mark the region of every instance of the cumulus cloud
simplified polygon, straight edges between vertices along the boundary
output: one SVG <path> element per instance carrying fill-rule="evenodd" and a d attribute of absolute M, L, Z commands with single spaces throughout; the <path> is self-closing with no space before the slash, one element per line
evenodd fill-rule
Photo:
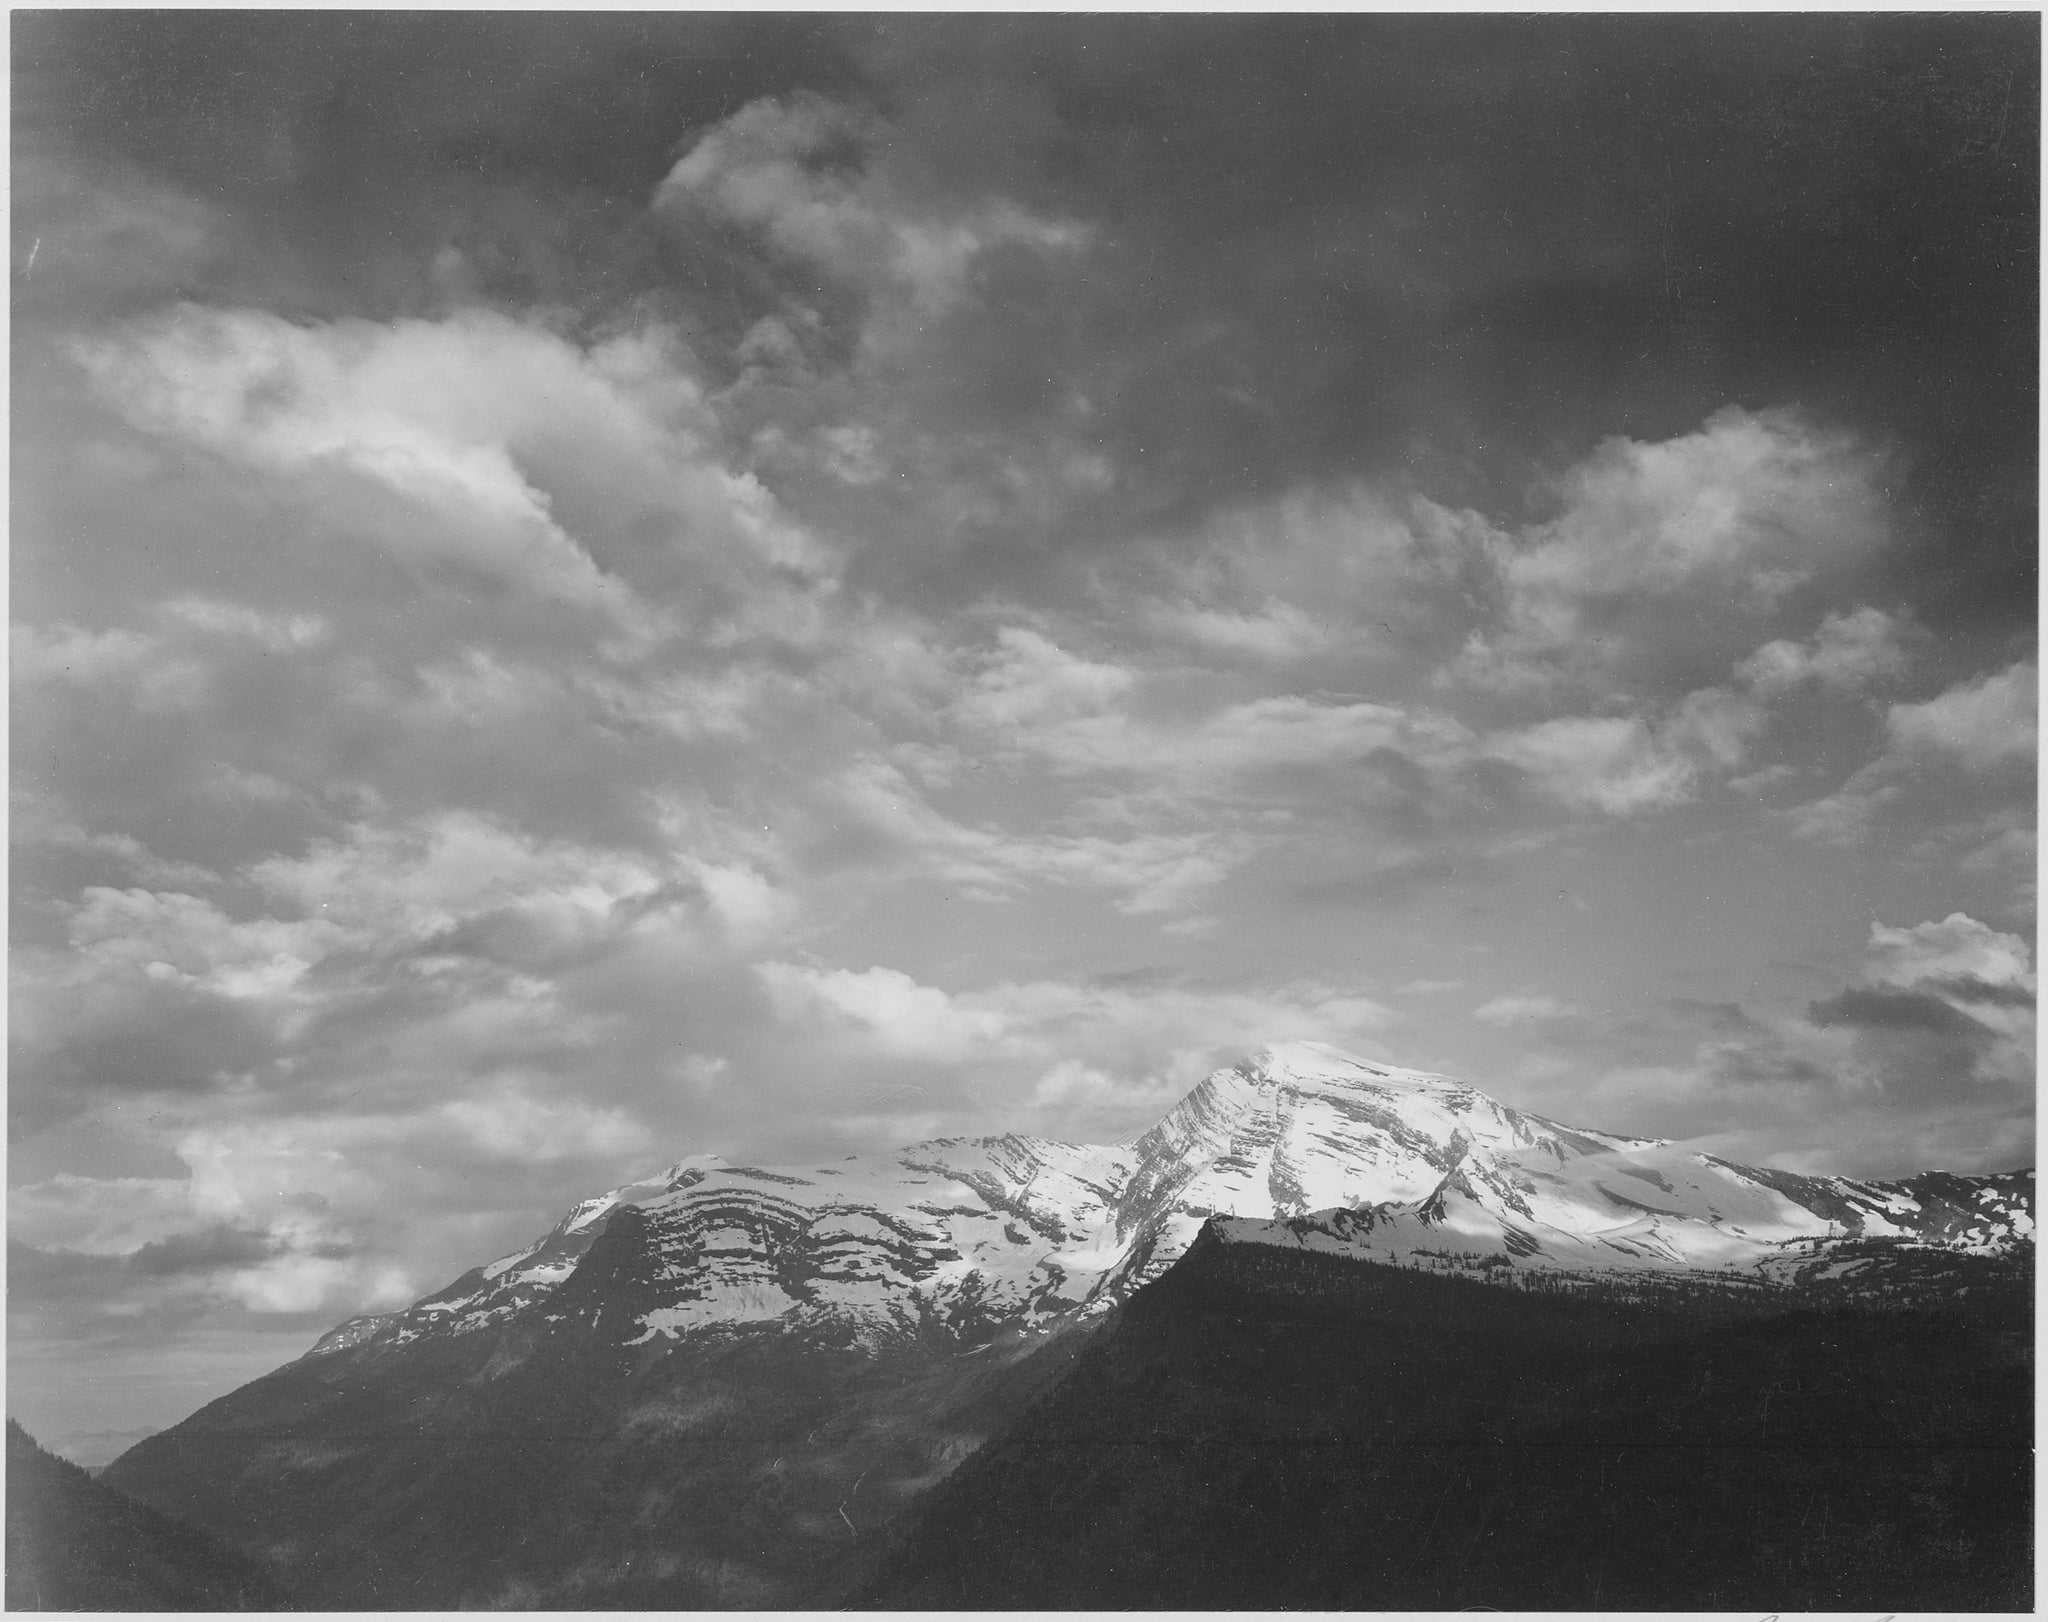
<path fill-rule="evenodd" d="M 1901 928 L 1872 923 L 1870 949 L 1874 977 L 1893 984 L 1910 985 L 1921 980 L 1965 978 L 1988 986 L 2033 991 L 2032 951 L 2018 935 L 1997 931 L 1958 911 L 1944 919 Z"/>
<path fill-rule="evenodd" d="M 1877 460 L 1850 437 L 1789 411 L 1749 412 L 1729 407 L 1693 433 L 1656 443 L 1614 439 L 1559 481 L 1561 515 L 1522 534 L 1488 540 L 1500 598 L 1496 621 L 1474 632 L 1455 673 L 1476 686 L 1509 690 L 1575 679 L 1602 682 L 1640 676 L 1710 637 L 1723 641 L 1767 617 L 1796 587 L 1880 547 L 1888 525 Z"/>
<path fill-rule="evenodd" d="M 1952 756 L 1971 769 L 1986 769 L 2009 760 L 2033 757 L 2038 739 L 2037 700 L 2038 674 L 2032 661 L 2020 661 L 2002 671 L 1959 685 L 1922 704 L 1894 704 L 1887 714 L 1887 731 L 1895 747 L 1901 751 Z"/>
<path fill-rule="evenodd" d="M 995 1010 L 960 1006 L 942 990 L 922 985 L 900 971 L 878 966 L 856 973 L 844 970 L 821 971 L 800 965 L 773 961 L 756 965 L 778 1017 L 789 1021 L 817 1015 L 844 1022 L 873 1040 L 887 1054 L 957 1060 L 1008 1035 L 1008 1022 Z"/>

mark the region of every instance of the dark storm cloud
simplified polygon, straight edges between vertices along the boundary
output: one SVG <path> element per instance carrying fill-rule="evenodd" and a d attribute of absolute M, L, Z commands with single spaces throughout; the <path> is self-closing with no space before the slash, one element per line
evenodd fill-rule
<path fill-rule="evenodd" d="M 1848 989 L 1834 997 L 1809 1004 L 1808 1020 L 1818 1027 L 1847 1026 L 1874 1030 L 1919 1031 L 1951 1036 L 1965 1036 L 1982 1030 L 1975 1021 L 1939 997 L 1924 992 L 1869 987 Z"/>
<path fill-rule="evenodd" d="M 468 297 L 684 314 L 713 366 L 778 299 L 777 272 L 738 239 L 657 229 L 645 208 L 672 159 L 749 102 L 802 89 L 863 112 L 877 143 L 835 161 L 886 165 L 902 195 L 937 210 L 993 191 L 1040 215 L 1102 228 L 1082 265 L 987 253 L 973 297 L 934 325 L 917 371 L 885 380 L 927 422 L 1019 443 L 1058 438 L 1107 458 L 1116 481 L 1048 518 L 1050 542 L 1174 525 L 1310 475 L 1401 474 L 1445 498 L 1513 512 L 1542 499 L 1539 471 L 1611 432 L 1661 439 L 1728 404 L 1800 403 L 1897 451 L 1903 504 L 1925 516 L 1888 568 L 1930 621 L 2012 628 L 2030 596 L 2037 20 L 2013 17 L 824 18 L 51 13 L 16 18 L 17 150 L 144 172 L 229 218 L 272 283 L 282 271 L 306 313 L 390 315 Z M 1060 414 L 1076 385 L 1094 401 L 1084 432 Z M 1029 563 L 1013 545 L 1001 560 L 977 552 L 978 577 Z"/>
<path fill-rule="evenodd" d="M 1942 1103 L 1975 1092 L 2008 1096 L 2026 1087 L 2031 1079 L 2031 1005 L 2006 995 L 2019 987 L 1984 987 L 1995 994 L 1974 1000 L 2006 1029 L 1994 1029 L 1930 990 L 1856 986 L 1808 1007 L 1808 1021 L 1819 1029 L 1845 1028 L 1851 1032 L 1860 1061 L 1881 1081 L 1889 1097 L 1911 1103 Z M 2027 1032 L 2024 1047 L 2014 1042 L 2015 1029 Z"/>
<path fill-rule="evenodd" d="M 973 66 L 1041 90 L 1056 119 L 1028 204 L 1119 225 L 1112 279 L 1124 334 L 1082 328 L 1073 342 L 1110 345 L 1136 378 L 1103 431 L 1122 466 L 1144 459 L 1152 512 L 1228 498 L 1301 472 L 1401 468 L 1452 498 L 1510 507 L 1525 498 L 1536 459 L 1609 430 L 1663 438 L 1731 400 L 1762 407 L 1794 398 L 1827 416 L 1904 441 L 1922 499 L 1973 518 L 1968 555 L 1921 559 L 1981 611 L 2030 578 L 2032 194 L 2038 27 L 2031 19 L 1785 18 L 1434 18 L 1100 20 L 1095 26 L 884 27 L 899 80 Z M 955 111 L 945 132 L 973 142 Z"/>
<path fill-rule="evenodd" d="M 211 1272 L 228 1268 L 251 1266 L 273 1258 L 283 1247 L 273 1235 L 223 1224 L 202 1231 L 180 1234 L 145 1244 L 124 1259 L 132 1270 L 148 1277 Z"/>
<path fill-rule="evenodd" d="M 135 1279 L 168 1280 L 254 1266 L 281 1255 L 288 1247 L 273 1234 L 222 1224 L 147 1242 L 132 1252 L 116 1255 L 93 1254 L 57 1246 L 35 1246 L 11 1238 L 8 1245 L 9 1296 L 22 1302 L 85 1301 L 102 1296 L 117 1298 L 122 1285 Z M 319 1253 L 346 1253 L 330 1245 Z"/>
<path fill-rule="evenodd" d="M 2036 993 L 2030 986 L 1991 982 L 1974 975 L 1929 978 L 1925 983 L 1930 992 L 1954 1002 L 1998 1008 L 2032 1010 L 2036 1003 Z"/>
<path fill-rule="evenodd" d="M 1785 1050 L 1765 1037 L 1762 1041 L 1721 1043 L 1712 1050 L 1707 1070 L 1714 1082 L 1739 1087 L 1781 1090 L 1802 1089 L 1832 1089 L 1840 1085 L 1838 1076 L 1825 1066 Z"/>
<path fill-rule="evenodd" d="M 281 277 L 302 315 L 394 314 L 445 302 L 428 273 L 438 250 L 454 248 L 470 258 L 483 291 L 507 301 L 642 293 L 659 279 L 662 263 L 636 222 L 680 141 L 753 99 L 798 84 L 843 83 L 845 49 L 822 18 L 536 15 L 507 18 L 332 12 L 125 12 L 18 13 L 14 31 L 16 157 L 55 152 L 101 172 L 135 168 L 224 212 L 254 263 L 214 267 L 222 292 L 275 294 Z M 37 224 L 17 213 L 18 233 Z"/>

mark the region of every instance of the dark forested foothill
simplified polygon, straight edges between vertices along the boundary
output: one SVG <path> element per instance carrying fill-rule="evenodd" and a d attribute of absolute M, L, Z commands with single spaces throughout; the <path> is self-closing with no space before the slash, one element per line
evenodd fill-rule
<path fill-rule="evenodd" d="M 66 1610 L 175 1611 L 277 1610 L 291 1608 L 290 1598 L 252 1561 L 196 1528 L 140 1504 L 41 1447 L 11 1418 L 6 1425 L 6 1608 L 11 1611 Z"/>
<path fill-rule="evenodd" d="M 785 1608 L 825 1579 L 1067 1364 L 1083 1332 L 1025 1342 L 1014 1336 L 966 1349 L 945 1340 L 865 1349 L 768 1325 L 670 1341 L 622 1345 L 609 1299 L 587 1315 L 521 1322 L 450 1339 L 359 1346 L 297 1361 L 222 1399 L 116 1460 L 108 1477 L 148 1501 L 176 1508 L 264 1558 L 321 1608 L 414 1610 L 474 1607 L 573 1609 Z"/>
<path fill-rule="evenodd" d="M 1913 1304 L 1818 1291 L 1790 1300 L 1690 1288 L 1647 1295 L 1568 1287 L 1523 1291 L 1330 1257 L 1204 1240 L 1162 1280 L 1133 1299 L 1061 1382 L 929 1497 L 891 1549 L 877 1553 L 842 1603 L 889 1608 L 1139 1608 L 2027 1610 L 2031 1605 L 2031 1264 L 1940 1258 Z"/>

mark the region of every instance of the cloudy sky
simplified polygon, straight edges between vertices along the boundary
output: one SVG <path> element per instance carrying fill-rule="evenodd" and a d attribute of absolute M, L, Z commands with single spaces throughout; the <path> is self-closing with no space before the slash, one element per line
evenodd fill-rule
<path fill-rule="evenodd" d="M 2037 18 L 886 18 L 14 14 L 10 1411 L 87 1458 L 290 1357 L 343 1315 L 393 1307 L 547 1228 L 570 1200 L 699 1151 L 770 1162 L 1009 1129 L 1096 1141 L 1142 1130 L 1209 1067 L 1297 1035 L 1463 1077 L 1517 1106 L 1787 1167 L 1875 1175 L 2032 1162 Z"/>

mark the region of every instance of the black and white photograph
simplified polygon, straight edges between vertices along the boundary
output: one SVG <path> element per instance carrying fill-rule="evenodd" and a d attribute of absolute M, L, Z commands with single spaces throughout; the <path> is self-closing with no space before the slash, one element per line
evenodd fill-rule
<path fill-rule="evenodd" d="M 996 11 L 11 9 L 6 1609 L 33 1611 L 1232 1611 L 2031 1614 L 2033 1607 L 2041 11 Z"/>

